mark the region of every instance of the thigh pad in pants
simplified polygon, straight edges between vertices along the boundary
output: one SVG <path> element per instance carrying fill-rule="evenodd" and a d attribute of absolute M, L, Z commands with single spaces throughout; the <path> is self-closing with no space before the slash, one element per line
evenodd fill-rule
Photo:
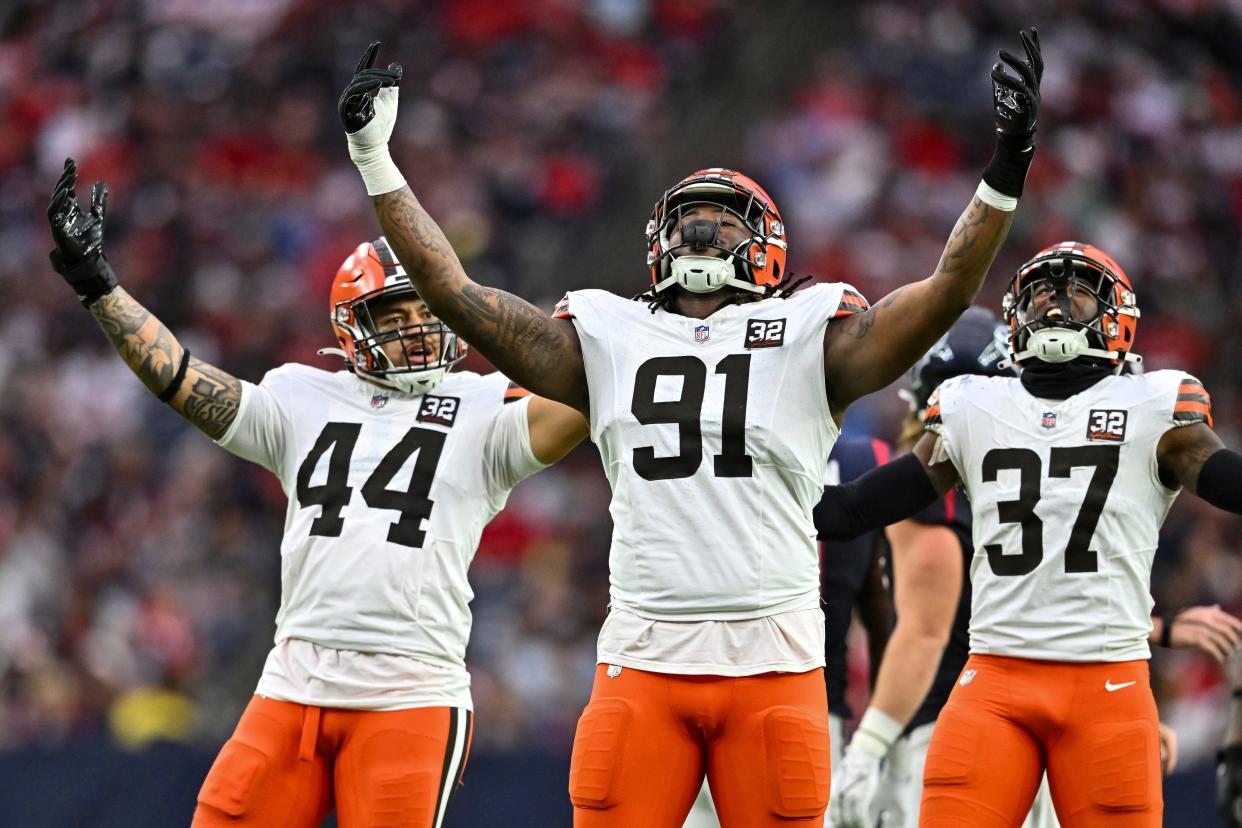
<path fill-rule="evenodd" d="M 243 817 L 254 804 L 253 800 L 268 766 L 268 758 L 263 752 L 232 737 L 225 745 L 210 769 L 198 796 L 198 801 L 204 805 L 216 809 L 233 818 Z"/>
<path fill-rule="evenodd" d="M 617 805 L 617 794 L 626 745 L 633 716 L 633 708 L 627 700 L 616 698 L 604 698 L 589 703 L 577 725 L 571 761 L 569 787 L 572 804 L 578 808 L 605 809 Z"/>
<path fill-rule="evenodd" d="M 775 707 L 766 712 L 763 718 L 763 739 L 766 764 L 764 771 L 768 802 L 773 813 L 784 818 L 806 818 L 822 815 L 828 803 L 831 773 L 830 762 L 829 731 L 825 722 L 819 722 L 797 707 Z"/>

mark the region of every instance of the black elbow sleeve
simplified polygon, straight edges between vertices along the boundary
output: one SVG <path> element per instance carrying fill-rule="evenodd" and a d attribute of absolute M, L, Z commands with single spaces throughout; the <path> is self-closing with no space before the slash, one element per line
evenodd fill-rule
<path fill-rule="evenodd" d="M 934 503 L 939 496 L 919 459 L 909 453 L 846 484 L 827 487 L 813 515 L 819 540 L 836 541 L 847 540 L 914 515 Z"/>
<path fill-rule="evenodd" d="M 1242 454 L 1227 448 L 1221 448 L 1210 456 L 1200 470 L 1196 488 L 1198 496 L 1207 502 L 1219 508 L 1238 514 L 1242 514 Z"/>

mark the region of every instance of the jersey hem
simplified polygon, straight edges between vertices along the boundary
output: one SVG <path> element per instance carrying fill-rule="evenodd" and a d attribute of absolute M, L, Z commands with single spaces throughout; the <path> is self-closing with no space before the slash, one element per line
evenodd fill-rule
<path fill-rule="evenodd" d="M 317 707 L 375 712 L 393 712 L 402 710 L 433 707 L 455 707 L 473 711 L 473 702 L 469 694 L 462 696 L 421 696 L 415 695 L 382 703 L 376 703 L 350 699 L 346 697 L 317 697 L 313 694 L 283 693 L 266 689 L 261 681 L 255 691 L 255 695 L 275 700 Z"/>
<path fill-rule="evenodd" d="M 597 664 L 613 665 L 664 674 L 689 675 L 714 675 L 730 677 L 740 677 L 757 675 L 770 672 L 785 673 L 806 673 L 826 666 L 824 658 L 812 659 L 800 662 L 770 662 L 752 665 L 704 663 L 693 664 L 660 662 L 643 659 L 632 658 L 600 651 L 597 656 Z"/>

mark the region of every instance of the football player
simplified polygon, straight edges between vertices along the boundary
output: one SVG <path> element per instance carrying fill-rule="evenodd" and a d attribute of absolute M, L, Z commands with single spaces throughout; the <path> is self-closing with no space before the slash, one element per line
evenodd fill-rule
<path fill-rule="evenodd" d="M 882 811 L 884 828 L 912 828 L 917 825 L 926 753 L 936 721 L 967 661 L 969 651 L 970 585 L 968 572 L 973 552 L 970 503 L 956 486 L 923 512 L 886 528 L 891 540 L 886 562 L 899 614 L 868 707 L 834 778 L 829 823 L 834 828 L 871 828 Z M 977 306 L 968 310 L 947 334 L 910 371 L 910 390 L 901 392 L 912 408 L 902 435 L 902 448 L 910 450 L 921 434 L 929 397 L 943 381 L 959 375 L 1014 376 L 1012 369 L 999 367 L 1008 354 L 1008 328 L 989 311 Z M 1238 645 L 1242 622 L 1217 607 L 1193 607 L 1180 613 L 1154 618 L 1149 643 L 1184 648 L 1198 648 L 1222 662 Z M 1026 828 L 1052 828 L 1056 823 L 1047 786 L 1042 784 Z M 817 515 L 817 528 L 827 541 L 836 539 L 835 527 L 827 524 L 833 490 L 829 490 Z M 1166 774 L 1176 759 L 1173 731 L 1161 728 L 1161 749 L 1167 755 Z"/>
<path fill-rule="evenodd" d="M 569 784 L 577 826 L 681 826 L 707 772 L 723 826 L 780 825 L 791 819 L 822 820 L 830 785 L 822 612 L 819 608 L 818 558 L 811 513 L 822 492 L 824 468 L 847 405 L 897 378 L 944 333 L 975 296 L 1012 219 L 1034 148 L 1042 60 L 1034 31 L 1024 31 L 1024 58 L 1004 52 L 992 72 L 997 149 L 931 277 L 896 290 L 874 307 L 846 284 L 819 284 L 801 291 L 786 269 L 787 233 L 777 206 L 758 184 L 735 170 L 705 169 L 677 183 L 656 202 L 645 236 L 651 287 L 637 302 L 598 290 L 570 291 L 551 317 L 514 295 L 470 281 L 439 228 L 414 196 L 388 153 L 396 116 L 400 67 L 374 68 L 378 43 L 368 48 L 338 104 L 353 159 L 394 251 L 432 311 L 517 382 L 586 414 L 613 490 L 610 612 L 601 631 L 592 697 L 577 727 Z"/>
<path fill-rule="evenodd" d="M 193 826 L 257 826 L 277 828 L 316 827 L 335 805 L 341 825 L 440 825 L 463 771 L 472 733 L 471 699 L 464 657 L 470 626 L 468 569 L 482 530 L 518 481 L 564 455 L 586 435 L 587 421 L 572 408 L 530 395 L 501 376 L 449 371 L 465 354 L 465 344 L 427 309 L 383 239 L 359 245 L 339 269 L 331 289 L 330 318 L 347 370 L 332 372 L 298 364 L 281 365 L 255 386 L 191 356 L 166 327 L 120 287 L 102 251 L 107 188 L 96 182 L 87 212 L 75 196 L 76 165 L 68 160 L 49 207 L 53 267 L 66 279 L 128 365 L 158 398 L 230 452 L 276 473 L 289 500 L 282 545 L 282 589 L 275 641 L 254 696 L 199 792 Z"/>
<path fill-rule="evenodd" d="M 1094 246 L 1068 241 L 1043 250 L 1015 272 L 1003 301 L 1011 361 L 1021 367 L 1020 377 L 962 375 L 946 381 L 929 399 L 924 415 L 925 432 L 909 455 L 834 491 L 825 523 L 846 536 L 913 515 L 960 483 L 971 501 L 972 517 L 970 655 L 936 723 L 926 761 L 920 825 L 1020 826 L 1046 769 L 1057 814 L 1067 828 L 1089 825 L 1157 826 L 1162 812 L 1158 723 L 1147 668 L 1151 630 L 1149 578 L 1160 525 L 1182 487 L 1233 513 L 1242 513 L 1242 455 L 1225 447 L 1211 428 L 1210 397 L 1196 378 L 1174 370 L 1125 374 L 1122 366 L 1139 360 L 1133 350 L 1139 310 L 1131 282 L 1116 261 Z"/>

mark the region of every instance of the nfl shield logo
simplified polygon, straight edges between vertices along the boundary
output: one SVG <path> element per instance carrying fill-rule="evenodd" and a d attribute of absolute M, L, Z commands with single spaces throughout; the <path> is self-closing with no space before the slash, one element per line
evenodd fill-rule
<path fill-rule="evenodd" d="M 388 395 L 380 394 L 374 394 L 371 400 L 371 407 L 374 409 L 379 409 L 385 406 L 389 398 Z"/>
<path fill-rule="evenodd" d="M 1057 423 L 1057 412 L 1045 412 L 1042 414 L 1041 425 L 1046 429 L 1051 429 L 1056 427 Z"/>
<path fill-rule="evenodd" d="M 695 341 L 700 343 L 708 341 L 710 336 L 710 327 L 706 324 L 695 326 L 694 333 Z"/>

